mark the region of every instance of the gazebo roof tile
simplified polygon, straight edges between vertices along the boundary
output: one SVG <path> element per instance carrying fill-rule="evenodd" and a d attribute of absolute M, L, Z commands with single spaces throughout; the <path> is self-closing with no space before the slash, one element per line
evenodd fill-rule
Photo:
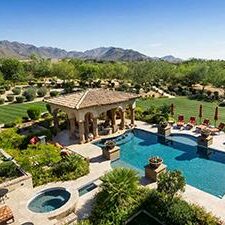
<path fill-rule="evenodd" d="M 114 104 L 115 103 L 127 101 L 134 99 L 138 97 L 136 94 L 128 93 L 118 91 L 114 91 L 106 89 L 88 89 L 87 91 L 79 92 L 74 93 L 51 98 L 44 100 L 48 103 L 66 107 L 70 108 L 79 109 L 97 106 L 104 105 Z"/>

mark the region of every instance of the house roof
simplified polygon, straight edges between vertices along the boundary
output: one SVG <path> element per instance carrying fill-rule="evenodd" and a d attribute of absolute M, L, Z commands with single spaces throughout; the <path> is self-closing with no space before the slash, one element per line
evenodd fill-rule
<path fill-rule="evenodd" d="M 64 95 L 57 97 L 50 98 L 45 100 L 45 102 L 56 105 L 74 109 L 79 109 L 97 106 L 106 105 L 127 101 L 138 98 L 138 95 L 135 94 L 122 92 L 118 91 L 114 91 L 106 89 L 88 89 L 87 91 L 77 92 L 70 94 Z"/>

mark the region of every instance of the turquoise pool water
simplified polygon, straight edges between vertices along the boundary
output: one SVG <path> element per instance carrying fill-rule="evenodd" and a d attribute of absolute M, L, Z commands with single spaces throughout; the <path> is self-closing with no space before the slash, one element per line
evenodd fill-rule
<path fill-rule="evenodd" d="M 38 213 L 44 213 L 52 211 L 57 209 L 64 205 L 69 199 L 71 195 L 67 190 L 61 188 L 57 188 L 57 189 L 48 190 L 44 191 L 39 194 L 29 203 L 28 208 L 32 211 Z"/>
<path fill-rule="evenodd" d="M 177 135 L 173 135 L 165 139 L 149 132 L 143 131 L 135 128 L 133 132 L 127 132 L 125 136 L 121 137 L 117 137 L 117 144 L 119 144 L 121 149 L 121 159 L 111 163 L 113 167 L 123 166 L 136 169 L 141 175 L 144 175 L 144 167 L 148 162 L 149 157 L 154 156 L 158 156 L 162 157 L 169 170 L 177 169 L 182 171 L 186 179 L 187 183 L 199 189 L 219 197 L 222 197 L 225 193 L 225 153 L 220 152 L 212 149 L 208 150 L 204 148 L 199 148 L 197 147 L 195 138 L 190 136 Z M 105 139 L 95 144 L 101 146 L 105 143 Z"/>

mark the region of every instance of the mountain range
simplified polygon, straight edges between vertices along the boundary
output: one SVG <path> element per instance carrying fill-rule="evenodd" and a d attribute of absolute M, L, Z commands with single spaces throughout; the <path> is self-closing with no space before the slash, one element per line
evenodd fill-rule
<path fill-rule="evenodd" d="M 83 52 L 77 51 L 67 51 L 59 48 L 47 47 L 37 47 L 33 45 L 21 43 L 16 41 L 12 42 L 5 40 L 0 41 L 0 58 L 14 57 L 20 59 L 27 59 L 33 54 L 39 55 L 41 57 L 45 58 L 58 59 L 69 58 L 90 59 L 114 61 L 120 60 L 123 61 L 153 60 L 164 60 L 170 62 L 178 62 L 182 61 L 182 60 L 171 55 L 165 56 L 160 58 L 158 57 L 150 57 L 143 54 L 137 51 L 130 49 L 126 49 L 114 47 L 101 47 L 89 50 Z"/>

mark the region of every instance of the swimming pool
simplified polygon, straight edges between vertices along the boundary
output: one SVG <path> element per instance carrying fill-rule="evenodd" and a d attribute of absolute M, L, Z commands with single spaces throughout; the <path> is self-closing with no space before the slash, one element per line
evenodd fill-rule
<path fill-rule="evenodd" d="M 212 149 L 199 148 L 197 146 L 195 137 L 183 135 L 172 135 L 167 138 L 166 139 L 155 134 L 135 128 L 132 132 L 126 133 L 126 135 L 123 139 L 123 143 L 119 143 L 121 150 L 120 155 L 120 159 L 112 163 L 112 167 L 124 166 L 136 169 L 141 175 L 144 175 L 144 167 L 148 162 L 149 157 L 154 156 L 158 156 L 162 157 L 169 170 L 177 169 L 183 172 L 187 183 L 199 189 L 219 197 L 222 197 L 225 193 L 225 153 L 220 152 Z M 101 142 L 95 143 L 100 146 L 105 143 Z"/>

